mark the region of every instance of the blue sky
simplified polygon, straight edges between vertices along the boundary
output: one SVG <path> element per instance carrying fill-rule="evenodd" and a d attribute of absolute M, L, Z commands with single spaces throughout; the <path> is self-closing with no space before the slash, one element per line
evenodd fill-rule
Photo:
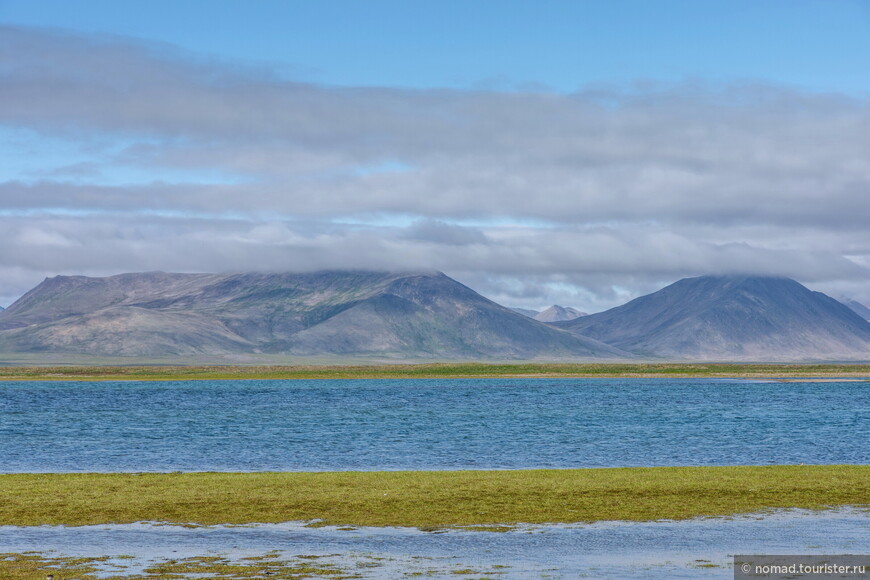
<path fill-rule="evenodd" d="M 870 89 L 865 57 L 870 53 L 870 4 L 862 0 L 766 0 L 762 1 L 666 0 L 551 1 L 470 0 L 409 1 L 177 0 L 1 0 L 0 23 L 57 28 L 92 34 L 119 35 L 186 49 L 203 56 L 261 64 L 288 78 L 329 84 L 414 87 L 491 87 L 496 89 L 539 86 L 559 91 L 574 91 L 590 83 L 630 83 L 643 79 L 672 82 L 694 77 L 717 81 L 764 80 L 817 90 L 867 93 Z"/>
<path fill-rule="evenodd" d="M 0 305 L 7 305 L 46 276 L 62 274 L 104 275 L 127 271 L 307 270 L 321 268 L 440 269 L 504 304 L 537 308 L 560 302 L 592 313 L 687 276 L 736 271 L 790 276 L 821 290 L 870 302 L 870 73 L 870 2 L 838 0 L 455 2 L 0 0 Z"/>

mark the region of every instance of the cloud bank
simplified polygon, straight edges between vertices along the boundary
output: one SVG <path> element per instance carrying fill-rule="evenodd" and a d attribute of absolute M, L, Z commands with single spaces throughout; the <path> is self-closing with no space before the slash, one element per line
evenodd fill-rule
<path fill-rule="evenodd" d="M 590 312 L 606 308 L 685 276 L 727 271 L 788 275 L 819 289 L 870 299 L 870 99 L 804 92 L 759 82 L 717 86 L 697 82 L 591 87 L 577 93 L 513 92 L 330 87 L 288 81 L 265 69 L 193 57 L 170 47 L 117 38 L 76 36 L 54 31 L 0 27 L 0 141 L 9 153 L 0 170 L 0 304 L 7 304 L 44 277 L 61 273 L 105 274 L 152 269 L 175 271 L 304 270 L 331 268 L 438 269 L 508 305 L 539 307 L 558 301 Z"/>

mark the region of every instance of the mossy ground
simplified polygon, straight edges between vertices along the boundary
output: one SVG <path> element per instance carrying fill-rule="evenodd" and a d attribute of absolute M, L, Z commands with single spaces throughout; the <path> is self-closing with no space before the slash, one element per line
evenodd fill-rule
<path fill-rule="evenodd" d="M 469 566 L 452 558 L 433 558 L 414 556 L 396 564 L 393 558 L 366 554 L 286 555 L 279 552 L 268 552 L 260 555 L 234 558 L 223 555 L 208 555 L 179 558 L 160 558 L 144 561 L 132 556 L 69 557 L 50 552 L 31 551 L 24 553 L 0 553 L 0 576 L 5 580 L 43 580 L 51 574 L 55 580 L 165 580 L 186 578 L 288 580 L 308 579 L 337 580 L 379 577 L 404 577 L 411 578 L 449 575 L 459 579 L 496 579 L 512 567 L 498 564 Z"/>
<path fill-rule="evenodd" d="M 120 579 L 163 580 L 187 578 L 255 579 L 293 580 L 307 578 L 319 578 L 325 580 L 338 580 L 360 578 L 351 566 L 340 567 L 328 562 L 320 562 L 318 557 L 297 556 L 292 558 L 280 558 L 274 554 L 242 558 L 234 560 L 219 556 L 203 556 L 175 559 L 168 559 L 150 563 L 137 571 L 126 570 L 125 557 L 67 557 L 37 552 L 0 554 L 0 573 L 5 580 L 41 580 L 52 574 L 56 580 L 71 578 L 79 580 L 105 580 Z"/>
<path fill-rule="evenodd" d="M 0 474 L 0 525 L 83 525 L 148 521 L 201 525 L 315 521 L 315 525 L 402 526 L 430 528 L 619 520 L 639 521 L 750 513 L 779 508 L 819 509 L 831 506 L 870 505 L 870 466 L 843 465 L 839 466 L 760 466 L 627 468 L 495 471 L 427 471 L 288 473 Z"/>
<path fill-rule="evenodd" d="M 254 379 L 370 379 L 522 377 L 723 377 L 772 378 L 794 377 L 870 378 L 870 365 L 862 364 L 743 364 L 633 363 L 619 364 L 597 363 L 470 363 L 395 364 L 389 365 L 315 365 L 290 366 L 268 365 L 228 366 L 163 366 L 159 365 L 119 366 L 110 365 L 92 366 L 0 366 L 0 380 L 137 380 Z"/>

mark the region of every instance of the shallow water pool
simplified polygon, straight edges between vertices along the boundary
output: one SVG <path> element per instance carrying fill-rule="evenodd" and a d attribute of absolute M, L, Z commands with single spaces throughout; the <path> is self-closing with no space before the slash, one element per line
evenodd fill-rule
<path fill-rule="evenodd" d="M 320 560 L 369 578 L 395 578 L 419 572 L 430 578 L 486 577 L 512 579 L 545 578 L 732 578 L 731 556 L 735 554 L 870 554 L 870 510 L 850 509 L 822 511 L 788 510 L 762 515 L 655 522 L 601 522 L 593 524 L 524 526 L 505 533 L 453 530 L 433 533 L 404 528 L 314 528 L 298 523 L 215 526 L 194 528 L 146 523 L 74 527 L 51 526 L 31 527 L 0 527 L 0 552 L 49 551 L 69 556 L 131 555 L 135 558 L 114 561 L 133 572 L 154 561 L 214 555 L 238 559 L 277 551 L 281 557 L 324 556 Z"/>

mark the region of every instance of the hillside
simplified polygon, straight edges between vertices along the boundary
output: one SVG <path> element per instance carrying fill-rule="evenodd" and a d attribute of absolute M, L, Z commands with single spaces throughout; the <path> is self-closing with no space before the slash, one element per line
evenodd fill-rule
<path fill-rule="evenodd" d="M 870 308 L 863 304 L 853 299 L 847 298 L 840 298 L 839 301 L 849 308 L 854 312 L 862 318 L 866 320 L 870 320 Z"/>
<path fill-rule="evenodd" d="M 749 276 L 705 276 L 681 280 L 663 289 L 607 311 L 555 325 L 644 356 L 674 359 L 779 361 L 813 360 L 870 360 L 870 324 L 841 303 L 821 293 L 810 291 L 796 281 L 784 278 Z"/>
<path fill-rule="evenodd" d="M 535 316 L 539 314 L 539 311 L 535 310 L 516 307 L 513 307 L 510 309 L 530 318 L 534 318 Z"/>
<path fill-rule="evenodd" d="M 0 352 L 41 352 L 120 356 L 147 356 L 244 353 L 275 353 L 297 355 L 363 355 L 404 359 L 421 358 L 444 359 L 607 359 L 631 357 L 618 349 L 539 323 L 490 301 L 441 273 L 399 273 L 348 271 L 306 273 L 172 274 L 160 272 L 125 274 L 104 278 L 61 276 L 47 279 L 0 314 Z"/>

